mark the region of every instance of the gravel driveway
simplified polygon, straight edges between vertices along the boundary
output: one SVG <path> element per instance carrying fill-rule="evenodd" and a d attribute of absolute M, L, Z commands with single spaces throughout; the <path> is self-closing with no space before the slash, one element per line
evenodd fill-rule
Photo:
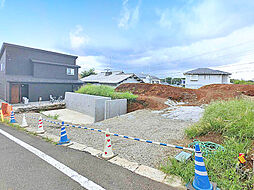
<path fill-rule="evenodd" d="M 100 122 L 86 125 L 88 127 L 106 130 L 108 127 L 111 132 L 129 136 L 165 143 L 173 144 L 184 138 L 184 129 L 193 123 L 189 121 L 185 121 L 169 119 L 161 116 L 161 114 L 148 110 L 139 110 L 127 114 Z M 112 141 L 113 151 L 121 157 L 131 161 L 134 161 L 149 166 L 157 168 L 159 167 L 160 163 L 166 161 L 169 156 L 175 156 L 180 150 L 147 143 L 134 141 L 113 136 Z M 98 132 L 75 128 L 68 127 L 66 128 L 68 136 L 72 140 L 87 145 L 99 150 L 103 151 L 104 138 L 104 134 Z M 54 126 L 51 124 L 44 122 L 44 128 L 48 133 L 60 136 L 60 131 L 59 127 Z M 32 127 L 37 127 L 38 121 L 27 118 L 28 124 Z M 38 113 L 27 113 L 27 115 L 39 116 L 40 115 L 45 118 L 47 117 Z M 16 115 L 17 120 L 21 122 L 22 115 Z"/>

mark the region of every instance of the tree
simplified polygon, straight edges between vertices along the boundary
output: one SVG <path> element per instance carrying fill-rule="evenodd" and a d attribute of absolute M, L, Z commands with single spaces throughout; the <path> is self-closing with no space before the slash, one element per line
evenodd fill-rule
<path fill-rule="evenodd" d="M 175 84 L 180 85 L 182 80 L 181 78 L 173 78 L 172 80 L 172 84 Z"/>
<path fill-rule="evenodd" d="M 81 79 L 82 78 L 92 75 L 96 75 L 95 70 L 94 68 L 91 69 L 82 71 L 80 75 Z"/>
<path fill-rule="evenodd" d="M 165 77 L 165 82 L 169 83 L 167 84 L 172 84 L 172 77 L 167 77 L 166 79 Z"/>

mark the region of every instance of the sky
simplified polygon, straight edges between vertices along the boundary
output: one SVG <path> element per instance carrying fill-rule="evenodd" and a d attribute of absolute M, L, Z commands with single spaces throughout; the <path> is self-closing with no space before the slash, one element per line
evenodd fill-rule
<path fill-rule="evenodd" d="M 160 0 L 153 1 L 149 0 L 47 0 L 40 1 L 34 0 L 0 0 L 0 43 L 6 42 L 65 53 L 79 56 L 77 64 L 81 66 L 80 71 L 95 68 L 98 72 L 108 68 L 115 70 L 122 70 L 127 73 L 146 73 L 156 75 L 161 78 L 182 76 L 183 72 L 196 68 L 207 67 L 232 72 L 233 78 L 254 79 L 254 0 L 241 1 L 237 0 Z"/>

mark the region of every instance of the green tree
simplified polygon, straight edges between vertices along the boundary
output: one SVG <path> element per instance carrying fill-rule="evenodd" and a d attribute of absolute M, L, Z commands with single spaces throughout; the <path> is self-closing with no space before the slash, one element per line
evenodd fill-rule
<path fill-rule="evenodd" d="M 180 78 L 173 78 L 172 80 L 172 84 L 181 84 L 182 79 Z"/>
<path fill-rule="evenodd" d="M 165 77 L 165 82 L 169 83 L 167 84 L 172 84 L 172 77 L 167 77 L 166 79 Z"/>
<path fill-rule="evenodd" d="M 92 75 L 96 75 L 95 70 L 94 68 L 91 69 L 82 71 L 80 75 L 81 79 L 82 78 Z"/>

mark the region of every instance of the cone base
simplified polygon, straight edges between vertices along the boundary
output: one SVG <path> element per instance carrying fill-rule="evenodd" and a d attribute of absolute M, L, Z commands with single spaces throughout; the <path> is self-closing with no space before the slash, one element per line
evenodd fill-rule
<path fill-rule="evenodd" d="M 10 123 L 18 123 L 14 120 L 11 120 Z"/>
<path fill-rule="evenodd" d="M 111 159 L 117 156 L 119 154 L 114 154 L 109 156 L 104 154 L 103 152 L 102 154 L 98 156 L 101 158 L 107 160 Z"/>
<path fill-rule="evenodd" d="M 27 125 L 21 125 L 20 127 L 24 128 L 29 126 Z"/>
<path fill-rule="evenodd" d="M 44 129 L 43 131 L 36 131 L 37 134 L 41 134 L 45 133 Z"/>
<path fill-rule="evenodd" d="M 62 145 L 67 144 L 71 142 L 68 138 L 67 140 L 63 141 L 60 140 L 57 144 L 58 145 Z"/>
<path fill-rule="evenodd" d="M 187 185 L 186 183 L 187 190 L 204 190 L 206 189 L 196 188 L 193 186 L 193 183 L 188 183 Z M 212 187 L 211 190 L 217 190 L 217 183 L 211 182 Z"/>

